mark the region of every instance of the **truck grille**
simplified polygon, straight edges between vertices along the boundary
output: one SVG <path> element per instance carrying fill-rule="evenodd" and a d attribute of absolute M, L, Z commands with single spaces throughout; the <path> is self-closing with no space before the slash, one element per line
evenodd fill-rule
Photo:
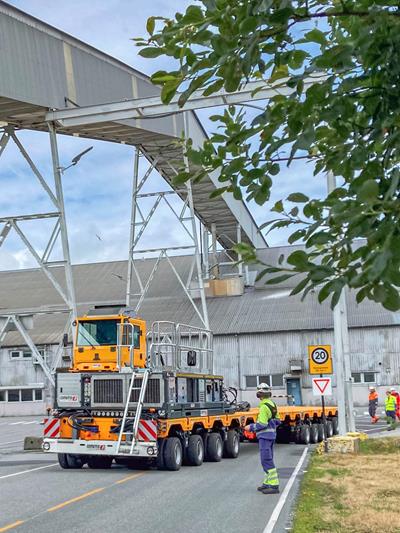
<path fill-rule="evenodd" d="M 145 404 L 160 404 L 160 383 L 161 383 L 159 379 L 150 378 L 148 381 L 144 401 Z M 140 390 L 132 390 L 130 401 L 132 403 L 136 403 L 139 398 Z M 133 387 L 140 388 L 142 383 L 142 378 L 135 378 Z"/>
<path fill-rule="evenodd" d="M 98 404 L 121 404 L 123 401 L 123 379 L 100 379 L 94 381 L 93 403 Z"/>

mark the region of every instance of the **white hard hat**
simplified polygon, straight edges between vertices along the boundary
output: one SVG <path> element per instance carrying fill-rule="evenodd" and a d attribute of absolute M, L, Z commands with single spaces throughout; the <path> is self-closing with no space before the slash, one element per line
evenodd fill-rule
<path fill-rule="evenodd" d="M 394 387 L 390 387 L 390 391 L 393 392 L 397 391 L 396 390 Z"/>
<path fill-rule="evenodd" d="M 369 389 L 370 390 L 375 390 L 375 387 L 374 386 L 370 386 Z"/>
<path fill-rule="evenodd" d="M 264 392 L 268 392 L 272 389 L 271 388 L 267 383 L 260 383 L 257 387 L 257 391 Z"/>

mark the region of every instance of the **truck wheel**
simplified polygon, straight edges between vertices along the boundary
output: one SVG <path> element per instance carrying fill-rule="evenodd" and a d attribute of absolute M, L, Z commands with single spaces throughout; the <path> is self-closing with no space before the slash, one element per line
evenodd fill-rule
<path fill-rule="evenodd" d="M 299 425 L 294 427 L 294 442 L 297 444 L 301 444 L 301 425 L 300 427 Z"/>
<path fill-rule="evenodd" d="M 61 453 L 59 453 L 58 456 L 58 461 L 60 465 L 63 469 L 67 469 L 71 468 L 69 465 L 67 458 L 67 454 Z"/>
<path fill-rule="evenodd" d="M 317 424 L 318 430 L 318 441 L 321 442 L 324 440 L 325 436 L 325 426 L 323 423 L 319 423 Z"/>
<path fill-rule="evenodd" d="M 212 462 L 220 462 L 222 458 L 223 452 L 223 442 L 220 434 L 215 432 L 209 434 L 207 440 L 206 456 L 206 460 Z"/>
<path fill-rule="evenodd" d="M 188 445 L 186 451 L 186 463 L 190 466 L 199 466 L 203 463 L 204 457 L 204 447 L 203 440 L 200 435 L 191 435 L 188 441 Z"/>
<path fill-rule="evenodd" d="M 227 438 L 224 443 L 223 457 L 227 458 L 237 458 L 239 454 L 240 446 L 239 436 L 236 430 L 229 430 L 227 433 Z"/>
<path fill-rule="evenodd" d="M 178 437 L 174 437 L 167 438 L 165 443 L 163 457 L 164 455 L 164 467 L 168 470 L 172 471 L 176 471 L 180 469 L 183 460 L 183 456 L 182 445 Z"/>
<path fill-rule="evenodd" d="M 69 454 L 64 454 L 66 455 L 66 459 L 68 463 L 70 469 L 78 469 L 82 468 L 85 462 L 81 456 L 77 455 Z"/>
<path fill-rule="evenodd" d="M 333 432 L 333 425 L 331 420 L 327 420 L 325 425 L 325 429 L 327 438 L 328 438 L 332 437 L 334 433 Z"/>
<path fill-rule="evenodd" d="M 310 441 L 315 444 L 318 443 L 318 434 L 319 436 L 318 429 L 318 424 L 313 423 L 310 427 Z"/>
<path fill-rule="evenodd" d="M 89 468 L 94 469 L 106 469 L 111 468 L 113 458 L 112 457 L 102 456 L 90 456 L 87 461 Z"/>
<path fill-rule="evenodd" d="M 333 417 L 331 421 L 332 422 L 333 430 L 333 434 L 336 435 L 339 433 L 338 423 L 338 419 L 337 417 Z"/>
<path fill-rule="evenodd" d="M 308 445 L 310 442 L 311 435 L 310 434 L 310 427 L 307 425 L 305 424 L 300 427 L 300 443 Z"/>
<path fill-rule="evenodd" d="M 277 437 L 276 441 L 279 443 L 286 444 L 290 443 L 292 434 L 292 430 L 290 425 L 285 424 L 277 427 Z"/>
<path fill-rule="evenodd" d="M 165 470 L 164 451 L 166 441 L 166 439 L 158 439 L 158 447 L 157 464 L 156 462 L 158 470 Z"/>

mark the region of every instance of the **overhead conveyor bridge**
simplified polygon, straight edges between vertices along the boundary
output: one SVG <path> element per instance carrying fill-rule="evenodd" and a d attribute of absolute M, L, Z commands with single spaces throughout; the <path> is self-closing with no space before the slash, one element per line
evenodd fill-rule
<path fill-rule="evenodd" d="M 145 75 L 114 58 L 27 14 L 0 0 L 0 31 L 2 46 L 0 57 L 0 121 L 20 128 L 47 131 L 46 112 L 54 110 L 159 96 L 159 89 L 153 86 Z M 56 132 L 138 146 L 161 175 L 171 184 L 176 170 L 171 167 L 171 162 L 182 165 L 182 151 L 175 141 L 184 132 L 184 120 L 182 114 L 171 114 L 163 117 L 122 120 L 66 127 L 56 122 Z M 241 226 L 242 240 L 258 248 L 265 247 L 266 243 L 245 203 L 236 200 L 228 193 L 210 202 L 210 195 L 219 185 L 215 173 L 192 185 L 195 214 L 209 230 L 215 224 L 217 240 L 226 248 L 230 248 L 233 242 L 237 242 L 237 226 Z M 194 112 L 190 111 L 188 115 L 188 129 L 195 145 L 201 145 L 206 135 Z"/>

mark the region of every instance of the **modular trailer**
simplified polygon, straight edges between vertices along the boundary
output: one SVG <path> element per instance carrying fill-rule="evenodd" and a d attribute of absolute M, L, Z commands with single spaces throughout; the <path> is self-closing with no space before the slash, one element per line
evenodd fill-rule
<path fill-rule="evenodd" d="M 212 334 L 207 330 L 170 322 L 155 322 L 147 335 L 145 322 L 126 313 L 113 316 L 86 316 L 76 320 L 73 359 L 71 369 L 59 369 L 56 374 L 56 391 L 53 415 L 60 423 L 59 434 L 54 438 L 44 437 L 43 450 L 48 453 L 57 453 L 62 468 L 80 468 L 86 464 L 92 468 L 109 468 L 113 461 L 126 464 L 155 464 L 159 469 L 177 470 L 184 464 L 198 466 L 205 460 L 217 462 L 223 457 L 236 458 L 239 454 L 240 440 L 256 440 L 255 435 L 244 431 L 244 426 L 257 420 L 258 411 L 245 402 L 237 402 L 235 389 L 224 389 L 223 377 L 212 374 Z M 324 421 L 321 408 L 292 407 L 279 407 L 278 412 L 282 422 L 278 429 L 277 441 L 305 443 L 317 442 L 337 431 L 336 408 L 326 407 L 327 416 Z"/>

